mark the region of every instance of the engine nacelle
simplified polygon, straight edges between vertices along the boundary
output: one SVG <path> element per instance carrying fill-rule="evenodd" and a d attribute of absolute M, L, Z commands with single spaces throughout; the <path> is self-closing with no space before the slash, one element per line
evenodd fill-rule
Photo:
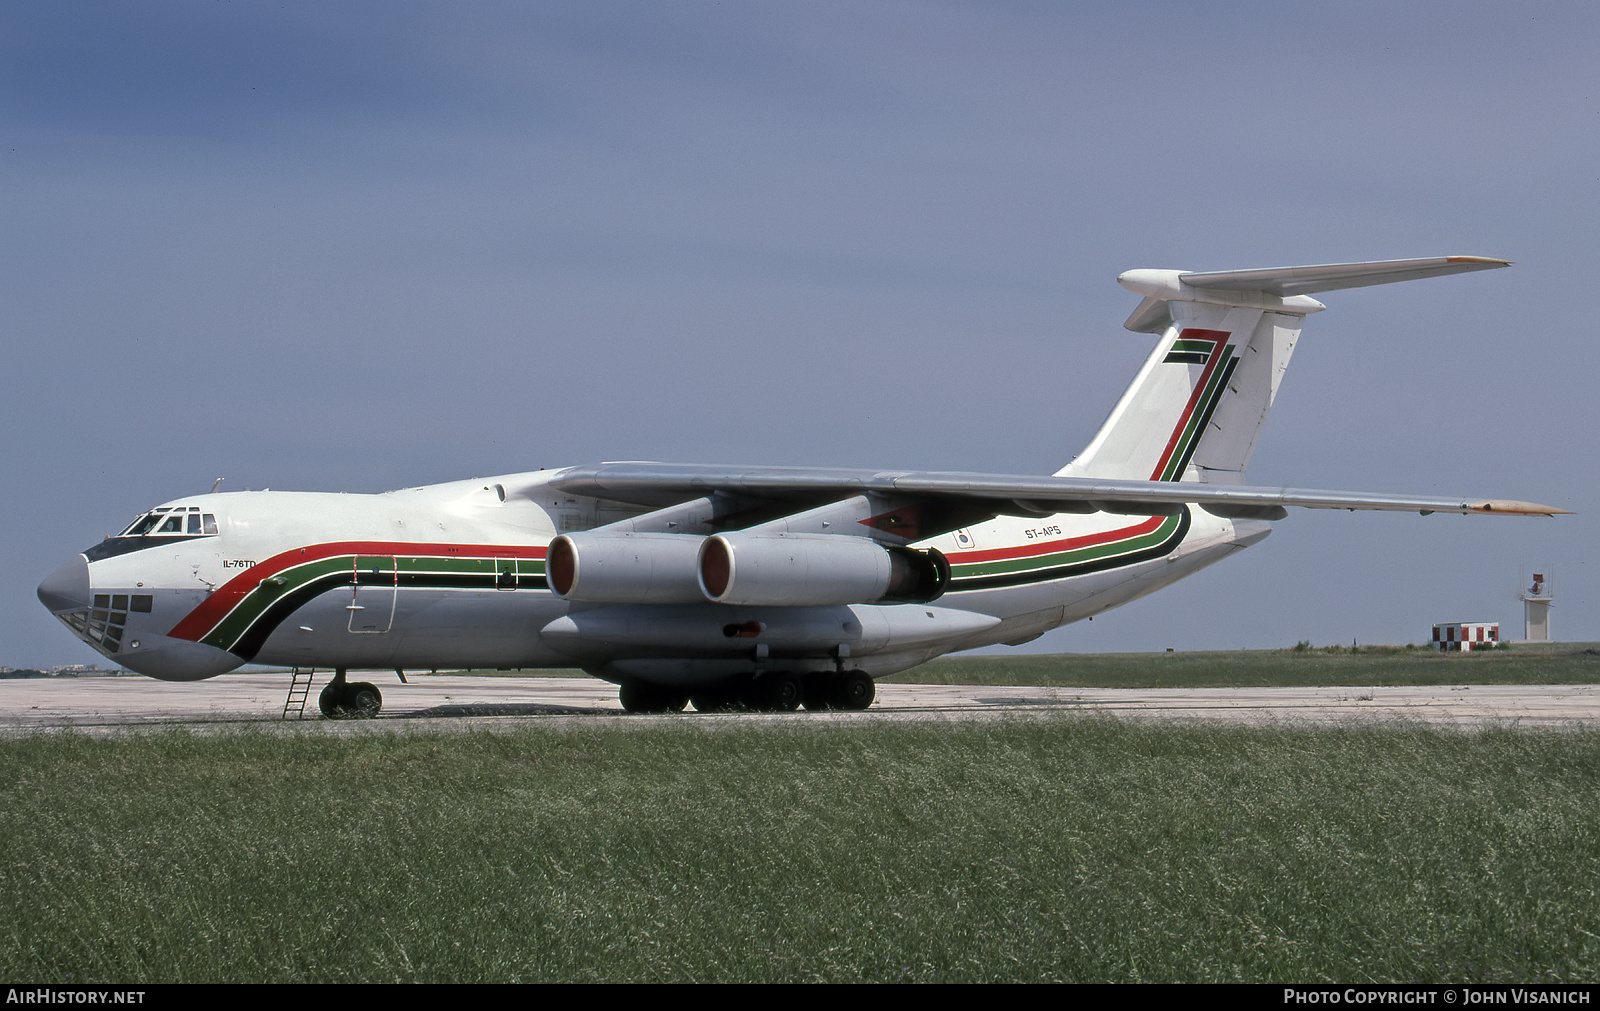
<path fill-rule="evenodd" d="M 703 602 L 697 571 L 697 556 L 704 537 L 682 534 L 605 532 L 587 531 L 557 536 L 550 544 L 546 560 L 547 581 L 554 594 L 564 599 L 584 602 L 658 604 Z"/>
<path fill-rule="evenodd" d="M 805 606 L 870 603 L 926 603 L 939 597 L 949 584 L 950 567 L 942 553 L 880 544 L 866 537 L 842 535 L 732 533 L 707 537 L 699 551 L 698 580 L 705 598 L 718 603 L 757 606 Z"/>

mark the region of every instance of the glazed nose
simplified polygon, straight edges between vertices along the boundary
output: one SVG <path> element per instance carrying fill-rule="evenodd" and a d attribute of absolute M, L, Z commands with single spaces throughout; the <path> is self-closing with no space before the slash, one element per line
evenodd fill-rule
<path fill-rule="evenodd" d="M 42 604 L 54 613 L 89 608 L 91 600 L 91 585 L 87 558 L 79 554 L 52 572 L 37 588 L 37 594 Z"/>

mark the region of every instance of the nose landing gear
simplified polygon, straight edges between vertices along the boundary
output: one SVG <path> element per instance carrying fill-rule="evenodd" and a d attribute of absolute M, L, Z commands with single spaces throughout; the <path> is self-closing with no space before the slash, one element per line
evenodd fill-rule
<path fill-rule="evenodd" d="M 365 682 L 350 683 L 346 681 L 346 670 L 341 668 L 336 670 L 334 677 L 319 695 L 319 707 L 323 715 L 330 719 L 363 719 L 375 717 L 382 708 L 382 694 L 375 685 Z"/>

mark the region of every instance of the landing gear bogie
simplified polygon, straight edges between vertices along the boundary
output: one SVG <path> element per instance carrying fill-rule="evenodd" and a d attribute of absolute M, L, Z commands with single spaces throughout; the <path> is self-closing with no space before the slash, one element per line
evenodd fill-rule
<path fill-rule="evenodd" d="M 619 685 L 619 699 L 624 709 L 631 713 L 658 713 L 681 712 L 690 701 L 689 695 L 673 688 L 629 680 Z"/>
<path fill-rule="evenodd" d="M 748 701 L 752 708 L 764 712 L 792 712 L 800 707 L 802 699 L 802 684 L 799 676 L 786 670 L 763 673 L 751 683 Z"/>
<path fill-rule="evenodd" d="M 792 712 L 803 706 L 809 711 L 834 710 L 864 710 L 874 702 L 875 690 L 873 679 L 861 669 L 838 672 L 811 672 L 769 671 L 698 688 L 689 698 L 698 712 L 754 711 L 759 712 Z"/>
<path fill-rule="evenodd" d="M 842 710 L 859 711 L 867 709 L 875 699 L 875 685 L 870 675 L 859 669 L 845 671 L 819 672 L 810 675 L 805 679 L 802 702 L 808 711 Z"/>

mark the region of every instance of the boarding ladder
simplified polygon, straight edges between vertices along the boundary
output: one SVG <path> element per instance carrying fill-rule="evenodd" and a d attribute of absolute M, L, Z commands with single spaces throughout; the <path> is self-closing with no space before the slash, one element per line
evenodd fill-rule
<path fill-rule="evenodd" d="M 292 682 L 284 705 L 282 719 L 288 720 L 292 711 L 296 719 L 302 719 L 315 671 L 296 668 L 292 671 Z"/>

